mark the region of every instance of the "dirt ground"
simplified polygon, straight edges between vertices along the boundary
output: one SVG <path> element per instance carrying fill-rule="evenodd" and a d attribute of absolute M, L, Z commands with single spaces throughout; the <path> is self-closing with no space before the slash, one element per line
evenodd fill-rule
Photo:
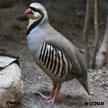
<path fill-rule="evenodd" d="M 10 7 L 0 9 L 0 50 L 19 57 L 20 59 L 20 66 L 22 70 L 22 72 L 24 83 L 24 90 L 25 92 L 24 97 L 21 101 L 20 105 L 17 105 L 13 108 L 84 108 L 88 107 L 97 108 L 108 108 L 108 69 L 107 67 L 108 65 L 100 69 L 92 70 L 90 69 L 88 72 L 88 79 L 89 87 L 91 94 L 90 96 L 86 93 L 82 86 L 75 80 L 63 83 L 63 85 L 60 93 L 58 97 L 57 101 L 54 105 L 46 104 L 48 103 L 43 104 L 41 103 L 42 99 L 38 94 L 38 92 L 41 92 L 47 95 L 50 93 L 52 87 L 52 83 L 50 79 L 46 76 L 44 72 L 41 71 L 35 63 L 31 55 L 28 50 L 26 42 L 26 28 L 28 21 L 27 17 L 24 16 L 24 11 L 28 8 L 20 2 Z M 83 30 L 85 14 L 86 3 L 81 1 L 75 0 L 63 0 L 62 2 L 59 0 L 48 0 L 44 1 L 40 0 L 45 6 L 47 8 L 51 25 L 64 35 L 80 49 L 83 49 Z M 101 1 L 103 0 L 99 0 L 99 26 L 100 42 L 101 42 L 104 32 L 106 21 L 106 15 L 108 8 L 108 1 L 104 0 L 104 2 Z M 90 44 L 90 48 L 93 49 L 94 32 L 93 23 L 93 17 L 91 21 Z M 85 102 L 96 102 L 104 102 L 104 105 L 85 105 Z M 91 51 L 91 59 L 92 57 L 92 49 Z"/>

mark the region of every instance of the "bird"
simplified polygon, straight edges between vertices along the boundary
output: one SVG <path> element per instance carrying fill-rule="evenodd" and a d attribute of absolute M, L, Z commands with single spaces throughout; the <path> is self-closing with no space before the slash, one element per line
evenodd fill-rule
<path fill-rule="evenodd" d="M 31 3 L 28 8 L 25 12 L 25 15 L 29 16 L 29 20 L 27 28 L 26 36 L 27 40 L 28 48 L 30 51 L 36 63 L 43 71 L 44 72 L 51 78 L 53 84 L 53 88 L 51 94 L 52 95 L 46 96 L 39 92 L 39 94 L 43 99 L 44 97 L 44 103 L 49 103 L 53 104 L 56 102 L 57 98 L 58 95 L 62 86 L 62 83 L 68 81 L 75 79 L 78 80 L 81 85 L 85 88 L 86 92 L 90 95 L 90 94 L 87 81 L 88 77 L 87 76 L 87 67 L 85 61 L 82 56 L 80 52 L 76 46 L 64 36 L 52 27 L 50 23 L 49 23 L 47 10 L 46 9 L 41 3 L 33 2 L 35 3 Z"/>

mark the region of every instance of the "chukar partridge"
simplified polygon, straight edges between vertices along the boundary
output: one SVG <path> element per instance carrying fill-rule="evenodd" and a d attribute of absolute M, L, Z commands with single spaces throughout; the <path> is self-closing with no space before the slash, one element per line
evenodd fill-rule
<path fill-rule="evenodd" d="M 43 5 L 42 5 L 39 3 L 32 3 L 31 5 L 30 3 L 29 9 L 24 13 L 27 14 L 28 14 L 30 19 L 29 18 L 29 23 L 27 28 L 27 32 L 26 37 L 27 35 L 27 41 L 30 52 L 31 52 L 36 63 L 52 80 L 53 84 L 53 89 L 50 96 L 44 96 L 41 92 L 40 94 L 45 100 L 42 102 L 49 102 L 53 104 L 55 102 L 61 88 L 62 83 L 66 81 L 73 80 L 74 78 L 78 80 L 85 89 L 86 90 L 88 94 L 90 94 L 89 91 L 87 81 L 87 69 L 84 61 L 80 53 L 76 47 L 67 39 L 61 34 L 58 32 L 49 24 L 47 12 Z"/>

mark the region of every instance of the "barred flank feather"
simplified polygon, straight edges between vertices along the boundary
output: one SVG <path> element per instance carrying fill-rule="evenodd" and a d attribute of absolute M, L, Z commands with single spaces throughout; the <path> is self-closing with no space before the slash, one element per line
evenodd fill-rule
<path fill-rule="evenodd" d="M 43 64 L 46 68 L 48 68 L 54 77 L 58 76 L 60 78 L 64 77 L 64 75 L 65 75 L 72 69 L 72 65 L 69 60 L 63 52 L 56 48 L 55 48 L 51 45 L 45 42 L 44 42 L 41 48 L 39 59 Z"/>

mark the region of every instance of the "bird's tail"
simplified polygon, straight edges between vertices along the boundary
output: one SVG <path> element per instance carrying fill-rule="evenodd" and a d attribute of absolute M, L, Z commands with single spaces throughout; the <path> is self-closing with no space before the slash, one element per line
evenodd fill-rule
<path fill-rule="evenodd" d="M 89 95 L 90 95 L 90 94 L 87 81 L 86 81 L 81 77 L 79 78 L 78 79 L 78 80 L 85 89 Z"/>

